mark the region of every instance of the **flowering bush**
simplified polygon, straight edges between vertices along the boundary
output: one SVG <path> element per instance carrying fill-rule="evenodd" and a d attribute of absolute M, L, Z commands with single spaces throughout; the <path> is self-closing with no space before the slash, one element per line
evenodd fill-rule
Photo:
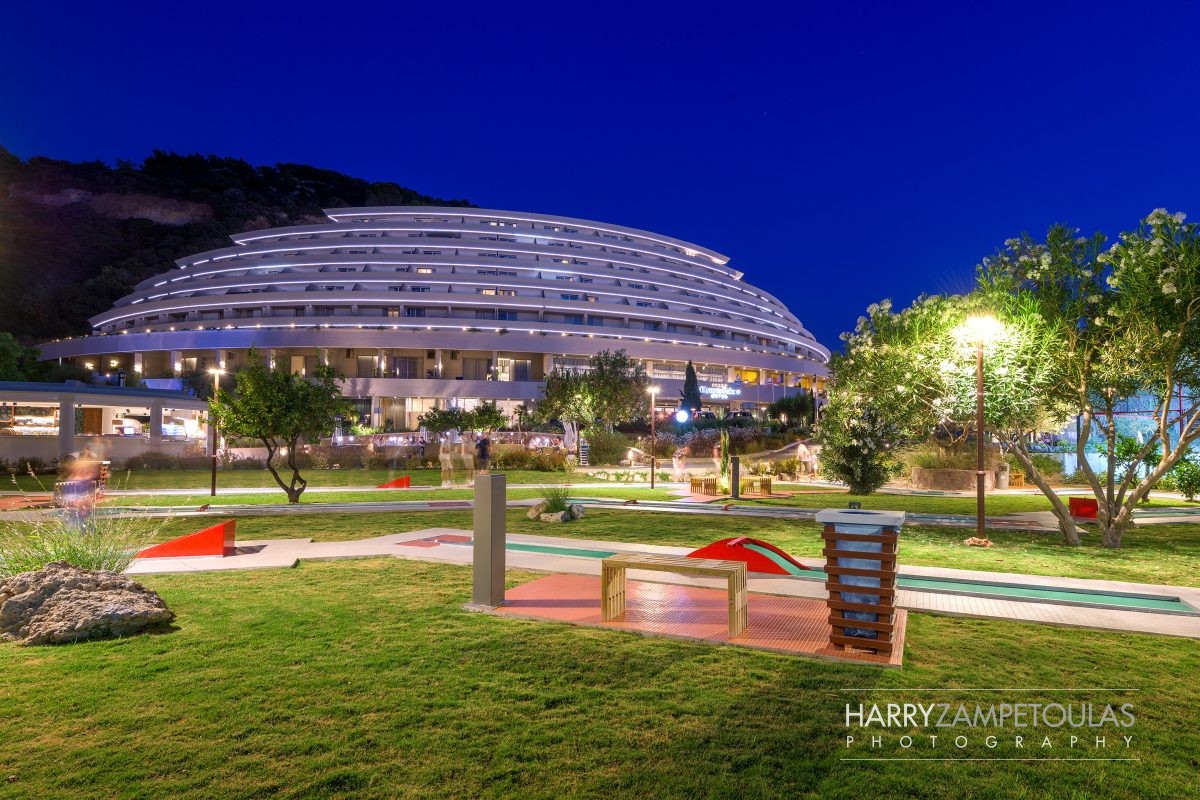
<path fill-rule="evenodd" d="M 885 484 L 898 470 L 900 465 L 895 456 L 894 447 L 899 432 L 877 410 L 851 398 L 833 399 L 822 415 L 818 429 L 818 437 L 821 441 L 820 466 L 825 475 L 845 483 L 849 486 L 851 494 L 862 495 L 871 494 Z"/>

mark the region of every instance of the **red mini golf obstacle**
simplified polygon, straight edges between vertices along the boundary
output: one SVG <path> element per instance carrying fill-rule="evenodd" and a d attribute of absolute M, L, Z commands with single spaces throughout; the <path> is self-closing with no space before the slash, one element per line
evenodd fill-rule
<path fill-rule="evenodd" d="M 380 484 L 375 488 L 384 489 L 390 489 L 411 488 L 411 477 L 406 475 L 399 478 Z"/>
<path fill-rule="evenodd" d="M 206 529 L 146 548 L 138 553 L 138 558 L 157 558 L 207 556 L 222 556 L 235 549 L 235 533 L 236 519 L 231 519 Z"/>
<path fill-rule="evenodd" d="M 1098 515 L 1098 501 L 1094 498 L 1069 497 L 1068 502 L 1069 512 L 1072 517 L 1084 519 L 1096 519 Z"/>
<path fill-rule="evenodd" d="M 733 537 L 717 541 L 688 554 L 688 557 L 740 561 L 747 563 L 747 571 L 774 574 L 796 575 L 812 569 L 802 564 L 785 552 L 767 542 L 747 537 Z"/>

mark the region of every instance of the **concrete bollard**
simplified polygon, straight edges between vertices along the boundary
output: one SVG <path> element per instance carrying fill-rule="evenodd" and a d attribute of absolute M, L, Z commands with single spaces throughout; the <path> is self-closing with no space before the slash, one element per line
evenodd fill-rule
<path fill-rule="evenodd" d="M 504 474 L 476 475 L 475 484 L 473 530 L 473 585 L 472 600 L 468 607 L 479 609 L 495 608 L 505 603 L 506 510 L 506 479 Z"/>
<path fill-rule="evenodd" d="M 730 486 L 732 498 L 736 500 L 740 498 L 740 456 L 734 456 L 730 457 Z"/>

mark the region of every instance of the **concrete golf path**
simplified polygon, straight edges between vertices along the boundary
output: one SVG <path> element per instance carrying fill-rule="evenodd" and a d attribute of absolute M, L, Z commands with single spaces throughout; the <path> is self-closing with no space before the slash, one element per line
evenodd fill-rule
<path fill-rule="evenodd" d="M 302 559 L 326 560 L 385 556 L 466 565 L 472 563 L 471 530 L 444 528 L 429 528 L 351 541 L 315 542 L 307 538 L 240 541 L 234 553 L 222 556 L 136 560 L 127 572 L 136 575 L 294 567 Z M 1010 620 L 1104 630 L 1162 634 L 1200 639 L 1200 614 L 1145 611 L 906 589 L 899 588 L 897 605 L 911 610 L 946 615 Z M 679 555 L 690 552 L 689 548 L 559 537 L 508 534 L 507 568 L 554 573 L 598 575 L 604 554 L 640 552 Z M 1200 588 L 1103 581 L 900 565 L 901 575 L 916 579 L 942 579 L 1124 595 L 1178 598 L 1193 609 L 1200 609 Z M 750 591 L 789 596 L 825 599 L 824 581 L 754 573 L 749 582 Z M 720 581 L 661 573 L 632 573 L 631 579 L 715 587 Z M 824 564 L 821 559 L 799 559 L 808 566 L 818 569 Z"/>

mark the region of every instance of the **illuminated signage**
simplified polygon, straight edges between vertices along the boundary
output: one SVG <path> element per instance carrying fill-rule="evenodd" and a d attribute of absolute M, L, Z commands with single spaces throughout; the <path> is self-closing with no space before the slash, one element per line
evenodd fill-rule
<path fill-rule="evenodd" d="M 714 384 L 710 385 L 699 386 L 699 390 L 701 394 L 715 400 L 726 400 L 735 397 L 740 396 L 742 392 L 740 388 L 732 387 L 726 384 Z"/>

